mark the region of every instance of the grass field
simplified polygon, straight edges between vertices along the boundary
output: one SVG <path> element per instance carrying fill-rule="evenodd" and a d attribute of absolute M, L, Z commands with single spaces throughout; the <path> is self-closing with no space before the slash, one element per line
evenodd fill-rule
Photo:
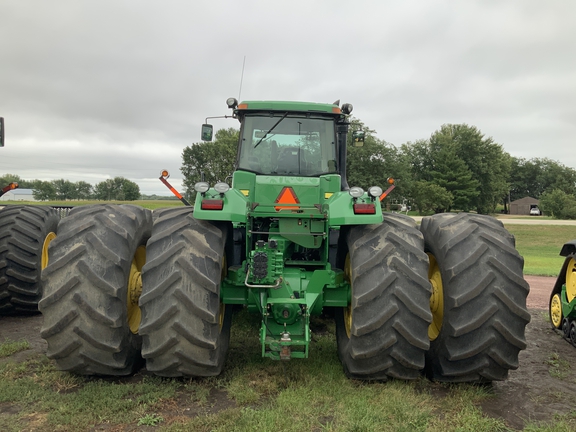
<path fill-rule="evenodd" d="M 48 431 L 122 430 L 207 431 L 343 431 L 463 431 L 509 431 L 503 421 L 484 415 L 479 404 L 492 397 L 490 388 L 471 385 L 449 385 L 434 383 L 422 378 L 413 382 L 364 383 L 347 379 L 337 358 L 332 320 L 314 319 L 314 347 L 308 360 L 276 362 L 261 358 L 257 333 L 259 317 L 242 312 L 236 316 L 233 324 L 230 351 L 235 354 L 229 357 L 223 374 L 217 378 L 199 379 L 163 379 L 147 375 L 118 379 L 87 378 L 56 371 L 51 361 L 41 355 L 22 363 L 11 362 L 0 364 L 0 423 L 2 432 L 27 430 Z M 552 424 L 528 424 L 526 431 L 571 431 L 576 425 L 576 418 L 572 415 L 559 416 Z M 6 340 L 0 347 L 8 344 L 13 351 L 15 344 Z"/>
<path fill-rule="evenodd" d="M 557 276 L 561 268 L 565 258 L 559 255 L 562 246 L 565 242 L 576 239 L 576 226 L 550 225 L 514 225 L 510 224 L 505 227 L 515 236 L 517 249 L 524 258 L 525 262 L 524 273 L 530 275 Z"/>

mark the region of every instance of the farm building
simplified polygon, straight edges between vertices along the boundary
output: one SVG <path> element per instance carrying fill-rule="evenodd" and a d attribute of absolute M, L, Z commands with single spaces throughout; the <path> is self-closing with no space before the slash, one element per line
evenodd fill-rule
<path fill-rule="evenodd" d="M 33 189 L 14 189 L 7 192 L 0 197 L 0 201 L 36 201 L 33 196 Z"/>
<path fill-rule="evenodd" d="M 539 206 L 539 200 L 531 197 L 525 197 L 514 201 L 509 204 L 510 214 L 521 215 L 530 215 L 530 211 L 531 209 Z"/>

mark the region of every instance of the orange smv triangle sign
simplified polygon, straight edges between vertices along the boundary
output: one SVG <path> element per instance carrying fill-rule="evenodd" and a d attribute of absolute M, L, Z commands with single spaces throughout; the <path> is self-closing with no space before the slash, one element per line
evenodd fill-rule
<path fill-rule="evenodd" d="M 281 191 L 276 200 L 275 203 L 280 204 L 299 204 L 299 201 L 292 187 L 284 187 Z M 282 205 L 284 206 L 275 206 L 276 211 L 285 210 L 290 210 L 299 209 L 299 206 L 288 206 Z"/>

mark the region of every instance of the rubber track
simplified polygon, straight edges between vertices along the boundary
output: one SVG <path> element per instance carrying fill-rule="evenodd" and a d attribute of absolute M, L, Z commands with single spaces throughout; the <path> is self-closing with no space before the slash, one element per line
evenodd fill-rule
<path fill-rule="evenodd" d="M 518 352 L 526 348 L 525 327 L 531 319 L 525 303 L 530 288 L 523 278 L 523 259 L 516 250 L 514 237 L 506 230 L 501 222 L 489 216 L 462 213 L 458 214 L 439 214 L 422 220 L 421 229 L 424 234 L 427 249 L 435 255 L 441 272 L 444 291 L 444 321 L 438 338 L 432 342 L 427 358 L 428 375 L 435 380 L 453 382 L 487 382 L 506 379 L 509 370 L 518 368 Z"/>
<path fill-rule="evenodd" d="M 193 219 L 191 207 L 163 210 L 154 223 L 153 234 L 147 246 L 147 262 L 143 270 L 143 293 L 140 299 L 142 314 L 142 324 L 140 330 L 143 340 L 142 355 L 146 360 L 148 370 L 158 375 L 170 377 L 183 376 L 213 376 L 221 373 L 229 341 L 230 318 L 228 314 L 221 332 L 219 322 L 221 265 L 226 241 L 226 233 L 209 222 Z"/>
<path fill-rule="evenodd" d="M 137 247 L 146 243 L 151 234 L 152 218 L 150 211 L 134 205 L 94 205 L 74 208 L 60 224 L 58 236 L 51 244 L 49 250 L 50 261 L 43 273 L 45 296 L 38 305 L 45 318 L 40 334 L 48 343 L 47 356 L 55 360 L 59 369 L 86 375 L 126 375 L 132 372 L 139 357 L 140 338 L 129 330 L 127 319 L 127 284 L 131 264 Z"/>
<path fill-rule="evenodd" d="M 351 263 L 352 279 L 352 325 L 350 339 L 346 334 L 342 319 L 337 319 L 338 347 L 340 358 L 349 377 L 367 380 L 385 380 L 389 378 L 412 379 L 418 378 L 425 364 L 425 353 L 429 346 L 427 330 L 432 318 L 429 306 L 431 287 L 427 277 L 428 259 L 424 251 L 423 238 L 412 219 L 401 215 L 390 214 L 385 217 L 382 224 L 350 227 L 347 240 Z"/>
<path fill-rule="evenodd" d="M 5 315 L 22 313 L 27 314 L 38 312 L 38 303 L 42 297 L 41 268 L 42 251 L 45 239 L 50 232 L 56 233 L 59 218 L 57 212 L 50 207 L 42 206 L 8 206 L 0 211 L 0 315 Z"/>

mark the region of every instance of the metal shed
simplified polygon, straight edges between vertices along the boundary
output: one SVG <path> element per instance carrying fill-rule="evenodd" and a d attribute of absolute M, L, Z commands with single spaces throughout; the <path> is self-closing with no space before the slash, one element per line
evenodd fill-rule
<path fill-rule="evenodd" d="M 539 206 L 539 200 L 531 197 L 526 197 L 516 200 L 510 203 L 510 214 L 521 215 L 530 215 L 530 209 L 535 206 Z"/>
<path fill-rule="evenodd" d="M 33 189 L 14 189 L 7 192 L 0 197 L 0 201 L 36 201 L 33 196 Z"/>

